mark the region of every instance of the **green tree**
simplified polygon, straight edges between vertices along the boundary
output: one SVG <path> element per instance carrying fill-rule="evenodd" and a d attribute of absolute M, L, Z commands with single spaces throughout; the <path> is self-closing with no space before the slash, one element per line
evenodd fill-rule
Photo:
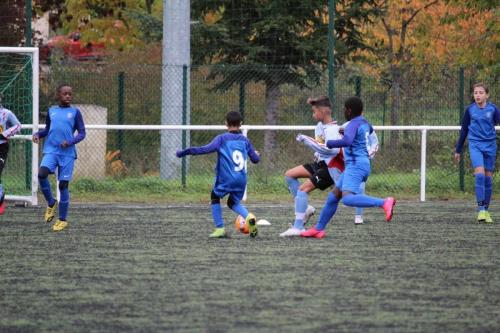
<path fill-rule="evenodd" d="M 5 0 L 0 2 L 0 45 L 5 46 L 20 46 L 24 37 L 25 23 L 24 4 L 24 0 Z"/>
<path fill-rule="evenodd" d="M 191 8 L 193 21 L 198 23 L 193 25 L 192 34 L 192 57 L 194 63 L 227 64 L 232 66 L 216 66 L 212 68 L 211 77 L 223 77 L 216 89 L 228 89 L 237 83 L 262 82 L 265 84 L 266 125 L 277 125 L 280 94 L 280 86 L 287 84 L 303 87 L 311 86 L 318 83 L 327 63 L 328 37 L 328 8 L 325 0 L 293 0 L 283 1 L 261 0 L 231 0 L 207 1 L 191 0 Z M 337 65 L 345 62 L 355 51 L 366 47 L 360 30 L 364 23 L 371 22 L 380 11 L 373 5 L 373 1 L 349 0 L 337 0 L 337 10 L 335 24 L 335 36 L 336 40 L 335 57 Z M 264 153 L 270 156 L 275 150 L 276 132 L 266 131 Z"/>

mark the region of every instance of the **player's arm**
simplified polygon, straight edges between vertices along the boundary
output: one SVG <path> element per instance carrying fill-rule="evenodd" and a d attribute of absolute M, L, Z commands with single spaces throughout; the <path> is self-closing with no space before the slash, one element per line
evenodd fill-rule
<path fill-rule="evenodd" d="M 470 123 L 470 118 L 469 109 L 466 109 L 466 110 L 462 119 L 461 126 L 460 135 L 456 145 L 455 152 L 455 158 L 457 161 L 460 160 L 460 155 L 462 152 L 463 147 L 465 142 L 465 140 L 468 134 L 468 130 Z"/>
<path fill-rule="evenodd" d="M 354 123 L 351 121 L 346 127 L 344 131 L 344 134 L 342 138 L 338 140 L 328 140 L 326 144 L 328 148 L 332 148 L 347 147 L 351 145 L 354 140 L 356 133 L 357 130 L 360 124 L 361 123 Z"/>
<path fill-rule="evenodd" d="M 249 141 L 247 141 L 247 147 L 248 155 L 250 158 L 251 162 L 255 164 L 259 162 L 260 160 L 260 156 L 256 150 L 254 148 L 251 142 Z"/>
<path fill-rule="evenodd" d="M 494 124 L 500 124 L 500 109 L 495 105 L 494 104 L 495 111 L 493 119 L 494 119 Z"/>
<path fill-rule="evenodd" d="M 379 143 L 378 138 L 374 130 L 372 128 L 372 133 L 370 134 L 368 138 L 369 142 L 368 149 L 368 154 L 370 159 L 373 159 L 376 153 L 378 152 L 379 148 Z"/>
<path fill-rule="evenodd" d="M 176 156 L 180 158 L 181 157 L 188 155 L 199 155 L 211 153 L 216 151 L 220 148 L 221 142 L 221 140 L 220 136 L 215 137 L 210 143 L 204 146 L 196 147 L 190 147 L 183 150 L 179 150 L 176 152 Z"/>
<path fill-rule="evenodd" d="M 7 118 L 7 122 L 10 126 L 4 131 L 3 131 L 1 135 L 6 139 L 10 138 L 11 137 L 20 132 L 21 128 L 21 124 L 17 118 L 13 113 L 9 111 L 8 114 Z"/>
<path fill-rule="evenodd" d="M 325 144 L 322 144 L 318 142 L 314 139 L 310 137 L 305 135 L 300 134 L 296 137 L 297 141 L 302 142 L 308 147 L 314 151 L 322 155 L 326 155 L 334 157 L 335 156 L 339 153 L 340 149 L 338 148 L 329 149 Z"/>
<path fill-rule="evenodd" d="M 38 143 L 40 141 L 38 140 L 47 136 L 49 132 L 51 124 L 50 116 L 51 115 L 47 114 L 46 123 L 46 125 L 44 129 L 39 131 L 39 132 L 33 134 L 32 140 L 34 143 Z"/>
<path fill-rule="evenodd" d="M 83 140 L 86 136 L 86 130 L 85 126 L 81 112 L 78 109 L 75 116 L 75 123 L 74 128 L 78 133 L 78 134 L 68 141 L 64 141 L 61 145 L 61 146 L 66 147 L 77 144 L 78 143 Z M 66 144 L 63 143 L 66 142 Z"/>

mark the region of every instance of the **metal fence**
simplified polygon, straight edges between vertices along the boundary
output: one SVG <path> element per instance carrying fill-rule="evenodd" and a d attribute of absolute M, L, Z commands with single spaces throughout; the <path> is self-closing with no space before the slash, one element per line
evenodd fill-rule
<path fill-rule="evenodd" d="M 161 159 L 161 134 L 159 130 L 90 130 L 86 138 L 79 146 L 79 159 L 72 188 L 75 193 L 92 191 L 112 192 L 142 189 L 145 193 L 167 191 L 176 186 L 208 192 L 212 181 L 216 155 L 192 157 L 183 162 L 170 153 L 165 160 Z M 342 101 L 353 94 L 361 96 L 366 103 L 366 117 L 375 125 L 437 125 L 457 125 L 465 106 L 470 100 L 470 86 L 476 81 L 470 76 L 473 71 L 448 68 L 410 69 L 395 95 L 392 86 L 375 76 L 369 76 L 351 68 L 340 68 L 336 70 L 334 117 L 343 122 Z M 40 116 L 42 124 L 48 108 L 53 102 L 55 87 L 64 81 L 74 87 L 74 104 L 79 104 L 87 124 L 130 124 L 161 125 L 162 100 L 161 95 L 162 66 L 134 66 L 122 67 L 107 65 L 45 67 L 40 80 Z M 223 124 L 225 112 L 232 110 L 243 112 L 246 125 L 266 125 L 271 119 L 274 125 L 313 125 L 310 109 L 305 102 L 307 97 L 326 93 L 326 74 L 312 87 L 298 87 L 288 83 L 278 84 L 278 91 L 273 91 L 274 101 L 270 101 L 269 82 L 253 81 L 248 76 L 219 91 L 216 87 L 224 78 L 211 75 L 213 67 L 200 66 L 181 71 L 178 80 L 183 83 L 183 102 L 178 109 L 186 115 L 179 117 L 185 125 L 212 125 Z M 381 149 L 373 164 L 373 172 L 368 185 L 368 190 L 375 193 L 396 192 L 415 199 L 419 197 L 420 181 L 421 133 L 413 131 L 380 131 Z M 310 161 L 313 154 L 294 140 L 298 131 L 251 131 L 248 136 L 263 156 L 261 165 L 249 168 L 250 179 L 249 190 L 286 196 L 283 175 L 288 168 Z M 427 197 L 445 197 L 461 190 L 473 193 L 472 179 L 467 162 L 461 171 L 452 161 L 453 146 L 458 136 L 458 132 L 429 132 L 427 140 Z M 176 142 L 177 147 L 207 144 L 219 131 L 177 131 L 167 131 L 167 139 L 185 138 Z M 268 77 L 285 77 L 291 68 L 265 68 Z M 163 163 L 178 171 L 166 178 L 160 176 Z M 493 101 L 498 91 L 498 80 L 493 79 L 488 82 Z M 269 108 L 275 109 L 275 120 L 269 117 Z M 11 159 L 18 158 L 14 151 Z"/>

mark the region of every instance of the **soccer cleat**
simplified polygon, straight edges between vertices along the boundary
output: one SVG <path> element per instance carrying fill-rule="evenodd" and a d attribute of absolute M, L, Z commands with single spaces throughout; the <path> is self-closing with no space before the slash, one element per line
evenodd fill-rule
<path fill-rule="evenodd" d="M 486 222 L 487 216 L 487 212 L 484 210 L 480 210 L 477 217 L 477 222 L 479 223 Z"/>
<path fill-rule="evenodd" d="M 3 215 L 5 213 L 5 209 L 6 205 L 4 201 L 0 204 L 0 215 Z"/>
<path fill-rule="evenodd" d="M 385 218 L 387 222 L 391 221 L 393 215 L 394 209 L 395 203 L 396 205 L 396 201 L 393 197 L 389 197 L 385 199 L 382 207 L 385 212 L 386 217 Z"/>
<path fill-rule="evenodd" d="M 253 238 L 257 236 L 258 235 L 258 231 L 257 227 L 256 220 L 255 216 L 251 213 L 249 213 L 246 219 L 246 224 L 248 225 L 249 235 L 249 236 Z"/>
<path fill-rule="evenodd" d="M 303 237 L 310 238 L 308 237 L 317 238 L 324 238 L 326 234 L 324 230 L 318 230 L 314 227 L 307 230 L 301 232 L 300 236 Z"/>
<path fill-rule="evenodd" d="M 213 232 L 208 236 L 211 238 L 226 238 L 227 236 L 226 232 L 224 227 L 220 227 L 222 228 L 215 228 L 214 232 Z"/>
<path fill-rule="evenodd" d="M 56 232 L 61 231 L 67 228 L 68 227 L 68 223 L 67 221 L 63 221 L 58 219 L 54 224 L 52 228 L 53 231 Z"/>
<path fill-rule="evenodd" d="M 492 217 L 491 216 L 489 212 L 487 210 L 486 213 L 486 218 L 484 222 L 485 223 L 493 223 Z"/>
<path fill-rule="evenodd" d="M 363 224 L 364 221 L 363 220 L 362 216 L 358 215 L 356 215 L 355 218 L 354 222 L 356 224 L 354 225 Z"/>
<path fill-rule="evenodd" d="M 56 200 L 54 204 L 51 208 L 49 205 L 46 209 L 44 217 L 45 222 L 47 223 L 51 222 L 54 218 L 55 217 L 58 203 Z"/>
<path fill-rule="evenodd" d="M 304 221 L 304 225 L 308 223 L 308 222 L 315 213 L 315 207 L 308 205 L 307 209 L 306 209 Z"/>
<path fill-rule="evenodd" d="M 280 237 L 290 237 L 301 236 L 301 232 L 305 231 L 305 229 L 299 229 L 292 226 L 285 231 L 280 234 Z"/>

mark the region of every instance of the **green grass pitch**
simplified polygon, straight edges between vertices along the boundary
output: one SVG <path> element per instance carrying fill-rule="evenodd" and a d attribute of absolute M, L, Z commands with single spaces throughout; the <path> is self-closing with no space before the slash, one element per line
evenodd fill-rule
<path fill-rule="evenodd" d="M 224 208 L 227 226 L 232 238 L 213 241 L 207 237 L 212 228 L 209 207 L 200 205 L 170 206 L 74 205 L 70 209 L 70 229 L 54 235 L 42 220 L 44 208 L 20 208 L 9 206 L 0 221 L 0 332 L 492 332 L 500 330 L 500 209 L 493 202 L 492 215 L 498 222 L 492 225 L 476 224 L 473 203 L 461 202 L 398 203 L 393 222 L 385 223 L 382 211 L 366 209 L 366 225 L 354 226 L 352 208 L 340 207 L 339 213 L 328 227 L 326 239 L 282 239 L 278 236 L 294 218 L 291 206 L 248 203 L 248 207 L 260 218 L 268 219 L 273 225 L 260 228 L 259 238 L 251 239 L 235 232 L 232 223 L 235 217 Z"/>

